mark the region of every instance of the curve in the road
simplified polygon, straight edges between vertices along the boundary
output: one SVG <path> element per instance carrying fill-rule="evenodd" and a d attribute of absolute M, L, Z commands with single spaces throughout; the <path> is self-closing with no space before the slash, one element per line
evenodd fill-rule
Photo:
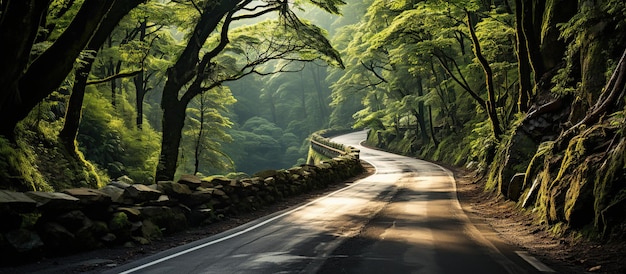
<path fill-rule="evenodd" d="M 274 214 L 212 237 L 157 254 L 111 270 L 105 273 L 222 273 L 465 273 L 532 273 L 551 270 L 535 268 L 515 253 L 520 251 L 500 241 L 494 233 L 486 234 L 478 229 L 463 211 L 457 197 L 454 178 L 451 172 L 444 168 L 424 161 L 366 148 L 359 145 L 367 133 L 363 131 L 336 137 L 333 141 L 361 148 L 361 158 L 376 167 L 377 173 L 323 197 L 293 209 Z"/>

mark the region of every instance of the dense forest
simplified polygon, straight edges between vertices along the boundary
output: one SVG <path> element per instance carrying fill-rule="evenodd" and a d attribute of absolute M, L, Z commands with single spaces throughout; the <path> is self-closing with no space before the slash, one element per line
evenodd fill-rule
<path fill-rule="evenodd" d="M 500 1 L 443 1 L 365 1 L 361 5 L 367 8 L 360 20 L 337 31 L 333 39 L 345 62 L 346 70 L 333 70 L 329 76 L 334 106 L 331 120 L 339 124 L 354 122 L 354 126 L 370 128 L 369 143 L 396 152 L 467 167 L 487 179 L 486 188 L 536 213 L 538 222 L 548 224 L 556 232 L 575 231 L 607 237 L 623 237 L 625 232 L 626 188 L 625 88 L 626 66 L 626 4 L 622 1 L 536 1 L 532 0 Z M 363 105 L 354 104 L 357 98 Z"/>
<path fill-rule="evenodd" d="M 316 8 L 320 13 L 337 14 L 341 1 L 306 1 L 296 4 L 284 1 L 79 1 L 68 0 L 45 3 L 3 1 L 0 25 L 5 46 L 2 69 L 2 145 L 0 173 L 4 188 L 23 190 L 58 190 L 72 186 L 96 187 L 124 175 L 139 183 L 151 183 L 157 180 L 170 180 L 181 174 L 205 175 L 234 172 L 253 173 L 268 168 L 287 168 L 305 161 L 308 147 L 305 141 L 309 134 L 328 125 L 330 89 L 323 83 L 328 66 L 343 66 L 338 52 L 330 46 L 326 31 L 304 18 Z"/>
<path fill-rule="evenodd" d="M 623 1 L 509 0 L 380 0 L 236 1 L 62 0 L 40 1 L 0 1 L 0 40 L 3 44 L 0 66 L 0 185 L 1 189 L 49 191 L 81 186 L 95 188 L 124 175 L 143 185 L 187 174 L 253 173 L 263 169 L 284 168 L 303 163 L 308 149 L 307 136 L 323 128 L 369 128 L 369 144 L 404 154 L 468 167 L 487 180 L 487 188 L 536 213 L 538 221 L 553 225 L 558 232 L 573 229 L 607 237 L 624 236 L 626 201 L 625 79 L 626 75 L 626 5 Z"/>

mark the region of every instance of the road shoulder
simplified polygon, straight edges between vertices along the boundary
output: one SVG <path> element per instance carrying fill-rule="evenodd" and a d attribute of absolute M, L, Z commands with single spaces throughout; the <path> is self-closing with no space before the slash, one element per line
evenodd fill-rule
<path fill-rule="evenodd" d="M 519 248 L 560 272 L 569 273 L 626 273 L 626 262 L 622 259 L 626 257 L 626 248 L 623 242 L 611 243 L 600 243 L 582 239 L 573 235 L 557 236 L 550 232 L 547 226 L 536 221 L 531 211 L 519 209 L 514 202 L 505 200 L 491 192 L 484 192 L 484 179 L 479 178 L 472 173 L 460 168 L 445 166 L 454 173 L 457 186 L 457 192 L 459 200 L 463 209 L 473 222 L 486 224 L 509 244 Z"/>

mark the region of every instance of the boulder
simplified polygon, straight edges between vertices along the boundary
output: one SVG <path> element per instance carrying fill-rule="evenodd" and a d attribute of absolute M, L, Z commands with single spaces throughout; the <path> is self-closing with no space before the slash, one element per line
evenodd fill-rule
<path fill-rule="evenodd" d="M 194 190 L 201 186 L 202 184 L 201 178 L 198 177 L 193 175 L 182 175 L 180 179 L 178 181 L 179 184 L 183 184 L 189 187 L 190 190 Z"/>
<path fill-rule="evenodd" d="M 36 209 L 37 202 L 23 193 L 5 190 L 0 190 L 0 211 L 5 212 L 30 213 L 31 213 Z"/>
<path fill-rule="evenodd" d="M 158 199 L 162 195 L 161 191 L 157 190 L 145 185 L 141 184 L 135 184 L 125 189 L 123 196 L 125 198 L 129 198 L 139 203 Z"/>
<path fill-rule="evenodd" d="M 510 180 L 508 185 L 507 196 L 510 199 L 514 201 L 518 201 L 522 193 L 525 179 L 525 173 L 516 173 Z"/>
<path fill-rule="evenodd" d="M 41 212 L 49 212 L 70 211 L 78 209 L 80 205 L 80 200 L 77 198 L 64 193 L 35 191 L 31 191 L 24 194 L 37 202 L 37 206 Z"/>

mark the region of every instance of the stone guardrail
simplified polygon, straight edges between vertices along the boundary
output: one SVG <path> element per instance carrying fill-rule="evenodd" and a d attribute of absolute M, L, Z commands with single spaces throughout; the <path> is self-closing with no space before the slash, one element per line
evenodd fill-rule
<path fill-rule="evenodd" d="M 315 133 L 311 135 L 310 146 L 313 151 L 322 155 L 327 158 L 331 159 L 336 157 L 345 156 L 350 156 L 356 159 L 359 159 L 360 150 L 351 146 L 348 146 L 330 141 L 330 139 L 323 137 L 320 133 Z M 310 160 L 313 157 L 309 157 Z"/>

